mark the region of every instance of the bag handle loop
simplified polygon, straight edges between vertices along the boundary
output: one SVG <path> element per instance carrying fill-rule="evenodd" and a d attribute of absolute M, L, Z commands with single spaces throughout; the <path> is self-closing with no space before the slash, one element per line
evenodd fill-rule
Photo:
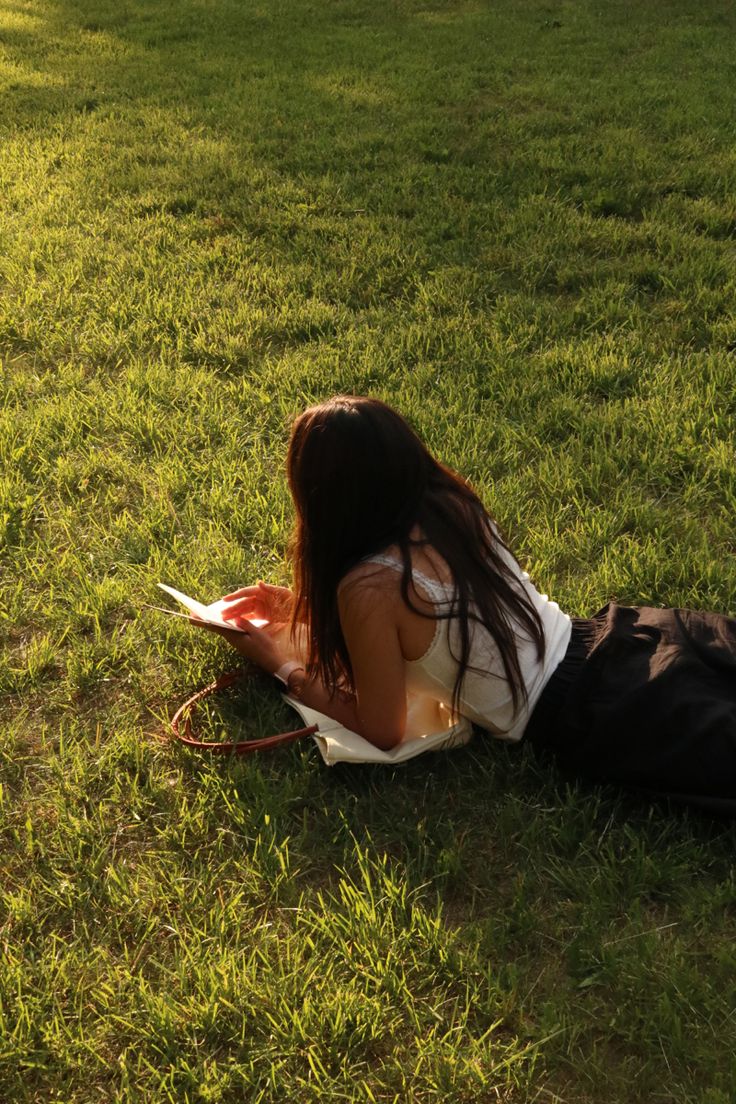
<path fill-rule="evenodd" d="M 235 742 L 215 742 L 201 741 L 195 738 L 192 729 L 191 716 L 203 699 L 219 691 L 227 688 L 237 681 L 246 677 L 253 677 L 255 672 L 244 670 L 236 670 L 222 675 L 189 698 L 177 711 L 171 721 L 171 728 L 175 736 L 180 742 L 193 749 L 218 754 L 244 755 L 281 746 L 314 734 L 319 730 L 317 724 L 292 731 L 284 732 L 267 737 Z"/>

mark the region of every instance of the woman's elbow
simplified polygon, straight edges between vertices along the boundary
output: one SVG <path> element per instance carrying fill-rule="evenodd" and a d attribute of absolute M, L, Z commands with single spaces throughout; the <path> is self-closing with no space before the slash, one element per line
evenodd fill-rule
<path fill-rule="evenodd" d="M 386 751 L 390 751 L 401 743 L 405 737 L 405 733 L 403 729 L 382 728 L 375 730 L 364 728 L 360 733 L 367 741 L 381 750 Z"/>

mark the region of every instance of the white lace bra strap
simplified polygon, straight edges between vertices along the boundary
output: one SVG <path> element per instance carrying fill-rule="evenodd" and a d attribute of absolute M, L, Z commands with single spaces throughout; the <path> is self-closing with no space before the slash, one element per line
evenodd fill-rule
<path fill-rule="evenodd" d="M 438 604 L 446 604 L 451 595 L 447 593 L 450 585 L 441 583 L 416 569 L 412 569 L 412 578 L 421 584 L 433 601 Z M 383 554 L 376 554 L 365 558 L 364 562 L 374 562 L 390 567 L 400 572 L 404 570 L 402 563 L 393 557 Z"/>

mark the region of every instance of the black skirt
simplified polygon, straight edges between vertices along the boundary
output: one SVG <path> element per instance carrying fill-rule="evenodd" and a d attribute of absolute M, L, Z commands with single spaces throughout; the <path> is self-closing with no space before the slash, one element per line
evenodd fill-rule
<path fill-rule="evenodd" d="M 524 732 L 536 752 L 549 753 L 566 773 L 600 783 L 608 783 L 690 804 L 715 813 L 736 814 L 736 619 L 717 614 L 680 609 L 632 608 L 610 603 L 589 620 L 574 620 L 571 640 L 566 655 L 549 680 Z"/>

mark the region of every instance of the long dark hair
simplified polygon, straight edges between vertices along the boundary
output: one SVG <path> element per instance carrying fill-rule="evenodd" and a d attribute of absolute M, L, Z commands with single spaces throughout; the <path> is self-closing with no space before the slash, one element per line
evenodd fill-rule
<path fill-rule="evenodd" d="M 287 474 L 296 509 L 296 527 L 291 546 L 294 570 L 295 602 L 292 632 L 300 621 L 308 625 L 308 668 L 329 690 L 354 689 L 352 668 L 339 620 L 337 593 L 340 581 L 360 560 L 396 544 L 402 557 L 401 596 L 408 607 L 425 618 L 458 619 L 460 652 L 452 705 L 457 709 L 470 654 L 471 621 L 484 625 L 496 643 L 510 688 L 515 712 L 527 695 L 518 660 L 516 636 L 520 628 L 527 632 L 542 660 L 545 644 L 541 619 L 502 552 L 509 551 L 480 500 L 466 481 L 433 457 L 403 417 L 379 399 L 338 396 L 304 411 L 293 424 L 288 450 Z M 410 548 L 419 544 L 436 549 L 451 569 L 455 593 L 448 609 L 430 614 L 415 607 L 409 595 L 412 572 Z M 415 525 L 424 536 L 420 541 L 409 538 Z"/>

